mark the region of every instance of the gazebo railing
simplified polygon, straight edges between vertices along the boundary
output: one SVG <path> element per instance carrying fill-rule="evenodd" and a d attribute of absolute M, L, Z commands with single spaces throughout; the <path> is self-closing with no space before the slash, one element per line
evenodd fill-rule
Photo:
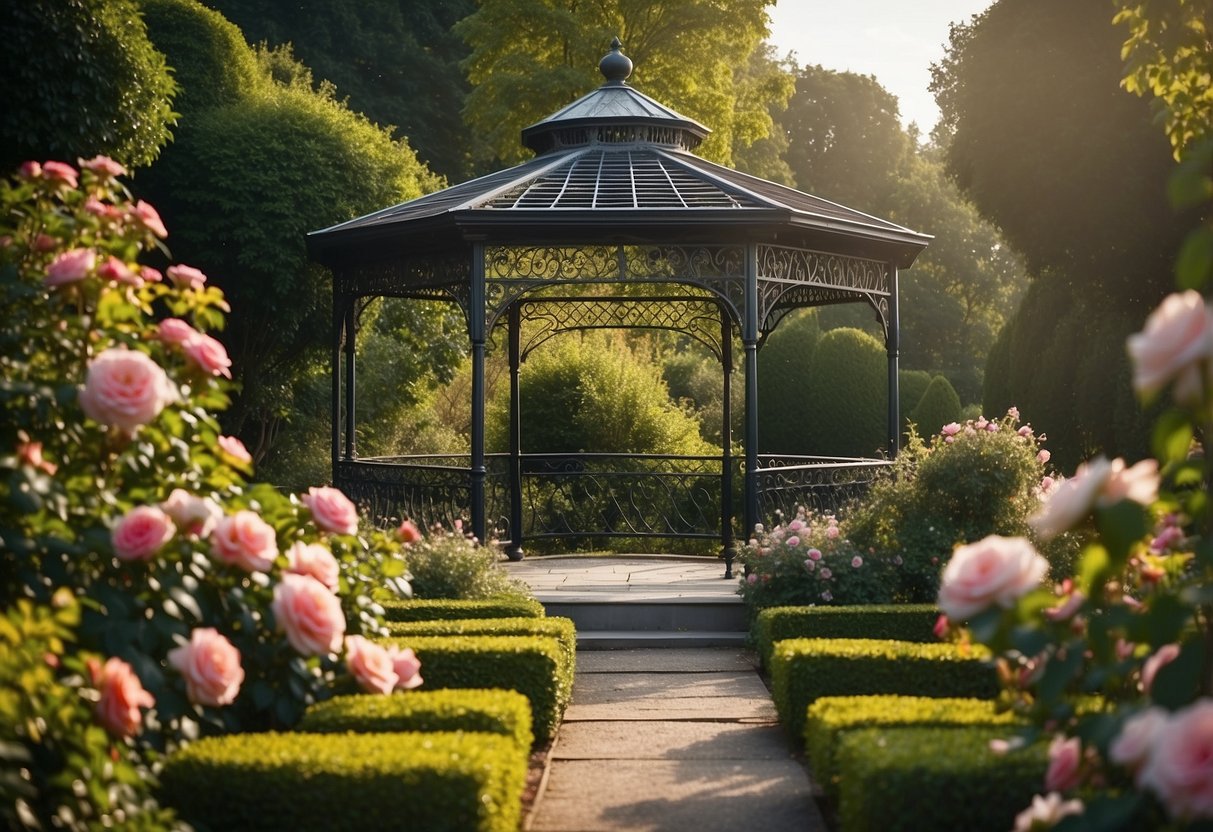
<path fill-rule="evenodd" d="M 763 522 L 773 521 L 777 511 L 791 519 L 798 506 L 815 513 L 836 513 L 848 502 L 864 495 L 878 476 L 892 465 L 891 461 L 856 458 L 820 457 L 785 455 L 759 455 L 757 468 L 759 515 Z"/>

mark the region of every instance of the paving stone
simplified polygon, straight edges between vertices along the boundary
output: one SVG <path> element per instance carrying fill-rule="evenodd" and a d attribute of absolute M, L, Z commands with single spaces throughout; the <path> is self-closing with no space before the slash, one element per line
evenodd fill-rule
<path fill-rule="evenodd" d="M 552 755 L 553 760 L 581 759 L 618 760 L 787 760 L 793 757 L 784 728 L 776 722 L 764 725 L 727 722 L 651 721 L 639 726 L 631 722 L 567 722 L 562 725 Z"/>
<path fill-rule="evenodd" d="M 573 702 L 565 713 L 565 720 L 651 720 L 674 719 L 749 720 L 775 719 L 775 709 L 766 689 L 756 673 L 750 672 L 668 674 L 646 673 L 578 674 L 574 685 Z"/>
<path fill-rule="evenodd" d="M 676 672 L 693 672 L 754 671 L 757 666 L 757 656 L 751 651 L 732 648 L 724 649 L 700 649 L 633 649 L 590 651 L 578 653 L 577 660 L 578 673 Z"/>

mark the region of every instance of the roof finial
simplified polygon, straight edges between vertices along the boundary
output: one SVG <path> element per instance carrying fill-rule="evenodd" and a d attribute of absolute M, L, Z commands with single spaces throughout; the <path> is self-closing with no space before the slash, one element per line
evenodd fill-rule
<path fill-rule="evenodd" d="M 611 50 L 600 62 L 599 67 L 600 71 L 606 79 L 608 84 L 617 85 L 623 84 L 630 75 L 633 68 L 633 62 L 621 52 L 622 44 L 619 38 L 615 37 L 611 44 Z"/>

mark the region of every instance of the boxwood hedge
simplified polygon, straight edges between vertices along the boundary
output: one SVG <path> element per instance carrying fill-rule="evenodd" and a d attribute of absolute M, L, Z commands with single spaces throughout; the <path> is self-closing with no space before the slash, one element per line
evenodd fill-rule
<path fill-rule="evenodd" d="M 794 638 L 856 638 L 889 639 L 929 643 L 938 642 L 933 630 L 939 614 L 938 607 L 930 604 L 900 605 L 802 606 L 773 607 L 760 611 L 754 625 L 752 634 L 764 666 L 769 668 L 774 642 Z"/>
<path fill-rule="evenodd" d="M 554 616 L 541 618 L 479 618 L 409 622 L 388 622 L 389 634 L 404 643 L 413 635 L 425 636 L 448 635 L 541 635 L 555 638 L 561 646 L 569 679 L 575 670 L 576 632 L 573 621 L 568 618 Z"/>
<path fill-rule="evenodd" d="M 545 615 L 544 607 L 537 600 L 528 598 L 502 598 L 478 600 L 428 599 L 415 599 L 387 602 L 383 603 L 385 620 L 398 622 L 480 618 L 505 618 L 526 617 L 539 618 Z"/>

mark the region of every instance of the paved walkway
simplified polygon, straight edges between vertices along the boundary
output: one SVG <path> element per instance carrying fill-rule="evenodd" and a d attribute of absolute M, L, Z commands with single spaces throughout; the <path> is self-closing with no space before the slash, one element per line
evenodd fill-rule
<path fill-rule="evenodd" d="M 528 557 L 516 562 L 502 562 L 510 575 L 526 583 L 540 600 L 581 601 L 639 600 L 710 599 L 736 599 L 737 579 L 724 580 L 724 562 L 719 558 L 651 555 L 619 555 L 615 556 L 556 556 Z"/>
<path fill-rule="evenodd" d="M 825 832 L 826 827 L 815 804 L 806 770 L 795 757 L 749 651 L 734 648 L 701 649 L 644 649 L 579 652 L 574 695 L 550 755 L 548 778 L 526 828 L 539 832 L 720 832 L 741 830 Z"/>

